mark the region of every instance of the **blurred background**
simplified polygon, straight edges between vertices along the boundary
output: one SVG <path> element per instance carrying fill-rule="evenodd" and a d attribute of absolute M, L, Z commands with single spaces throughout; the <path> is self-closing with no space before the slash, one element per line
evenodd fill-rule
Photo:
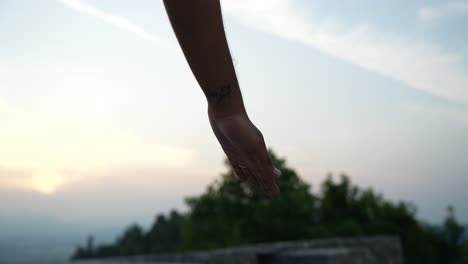
<path fill-rule="evenodd" d="M 255 211 L 264 198 L 235 181 L 229 168 L 224 165 L 224 155 L 209 126 L 205 99 L 180 50 L 160 0 L 121 1 L 117 0 L 0 0 L 0 261 L 67 260 L 72 256 L 89 255 L 89 246 L 116 244 L 107 251 L 120 250 L 126 254 L 141 253 L 144 249 L 116 249 L 125 236 L 124 228 L 136 237 L 131 244 L 149 243 L 150 230 L 173 230 L 166 237 L 173 240 L 151 250 L 159 252 L 201 248 L 205 249 L 256 242 L 385 233 L 398 234 L 409 256 L 436 256 L 439 260 L 460 258 L 467 235 L 463 228 L 468 221 L 468 44 L 468 2 L 460 0 L 440 1 L 391 1 L 221 0 L 227 36 L 249 116 L 262 132 L 276 162 L 288 172 L 282 181 L 284 196 L 268 202 L 270 210 L 248 223 L 246 209 Z M 216 229 L 225 239 L 197 232 L 196 223 L 210 222 L 234 228 L 230 223 L 246 222 L 242 226 L 265 227 L 264 234 L 289 226 L 290 219 L 305 219 L 295 232 L 275 236 L 247 233 L 227 234 L 234 229 Z M 232 192 L 243 209 L 215 220 L 197 211 L 203 205 L 209 208 L 224 208 L 225 192 Z M 280 204 L 290 197 L 288 203 L 306 209 L 299 214 L 285 215 Z M 280 217 L 275 226 L 268 226 L 268 217 Z M 173 226 L 155 228 L 158 219 Z M 192 239 L 204 235 L 209 240 L 201 242 Z M 203 204 L 205 194 L 211 203 Z M 300 200 L 293 193 L 302 193 Z"/>

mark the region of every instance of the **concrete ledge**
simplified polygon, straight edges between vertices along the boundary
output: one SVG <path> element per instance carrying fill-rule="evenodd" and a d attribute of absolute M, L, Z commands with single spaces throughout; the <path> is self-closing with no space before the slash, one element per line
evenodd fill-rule
<path fill-rule="evenodd" d="M 175 264 L 179 263 L 190 264 L 304 264 L 308 263 L 323 264 L 403 264 L 402 252 L 399 238 L 391 236 L 376 236 L 374 237 L 340 238 L 300 241 L 296 241 L 269 243 L 258 244 L 233 247 L 210 251 L 201 251 L 176 254 L 166 254 L 124 257 L 99 260 L 99 262 L 86 262 L 86 264 L 117 263 L 142 263 Z"/>

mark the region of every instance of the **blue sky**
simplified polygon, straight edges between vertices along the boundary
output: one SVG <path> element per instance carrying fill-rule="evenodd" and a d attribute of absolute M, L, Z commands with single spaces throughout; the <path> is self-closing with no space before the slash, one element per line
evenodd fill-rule
<path fill-rule="evenodd" d="M 149 224 L 155 213 L 183 207 L 183 197 L 201 192 L 223 169 L 223 153 L 210 129 L 206 113 L 206 102 L 182 55 L 169 24 L 161 1 L 69 0 L 2 0 L 0 4 L 0 194 L 0 218 L 46 217 L 60 221 L 124 224 L 133 221 Z M 455 205 L 460 221 L 468 222 L 467 192 L 468 176 L 468 33 L 468 1 L 383 1 L 227 0 L 222 2 L 227 35 L 249 115 L 262 131 L 269 145 L 315 187 L 329 173 L 348 173 L 359 186 L 371 186 L 391 199 L 413 201 L 418 207 L 418 217 L 439 223 L 448 204 Z M 155 202 L 142 208 L 141 200 Z"/>

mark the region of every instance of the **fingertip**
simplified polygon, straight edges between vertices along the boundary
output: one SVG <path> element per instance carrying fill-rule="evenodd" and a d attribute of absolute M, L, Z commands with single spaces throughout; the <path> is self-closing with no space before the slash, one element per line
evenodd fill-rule
<path fill-rule="evenodd" d="M 276 178 L 277 177 L 278 178 L 279 177 L 283 174 L 282 173 L 278 168 L 274 167 L 273 172 Z"/>

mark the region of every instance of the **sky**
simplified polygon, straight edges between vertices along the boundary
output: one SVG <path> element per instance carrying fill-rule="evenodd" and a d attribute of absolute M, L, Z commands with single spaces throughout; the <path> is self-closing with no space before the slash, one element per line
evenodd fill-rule
<path fill-rule="evenodd" d="M 87 228 L 90 224 L 122 226 L 134 221 L 148 226 L 156 213 L 176 208 L 184 210 L 184 197 L 198 194 L 225 169 L 222 163 L 224 155 L 209 127 L 206 101 L 187 65 L 170 26 L 162 2 L 158 0 L 125 1 L 121 0 L 0 0 L 0 212 L 0 220 L 10 223 L 26 220 L 43 219 Z M 391 1 L 221 0 L 226 33 L 249 116 L 262 132 L 269 146 L 317 190 L 319 184 L 328 173 L 347 173 L 358 186 L 373 188 L 389 199 L 411 201 L 417 206 L 419 219 L 436 223 L 443 219 L 447 205 L 454 205 L 460 222 L 468 222 L 468 74 L 468 10 L 468 1 Z"/>

